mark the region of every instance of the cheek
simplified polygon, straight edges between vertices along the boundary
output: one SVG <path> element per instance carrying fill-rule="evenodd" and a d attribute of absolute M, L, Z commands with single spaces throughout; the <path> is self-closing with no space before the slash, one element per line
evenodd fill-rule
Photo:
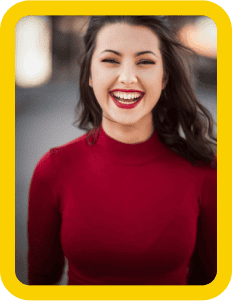
<path fill-rule="evenodd" d="M 108 88 L 109 90 L 109 86 L 110 84 L 113 79 L 113 72 L 108 72 L 110 71 L 105 70 L 98 68 L 100 69 L 94 70 L 93 71 L 93 75 L 95 83 L 95 88 L 102 91 Z"/>
<path fill-rule="evenodd" d="M 150 84 L 157 84 L 155 85 L 162 83 L 163 77 L 163 73 L 162 69 L 156 69 L 149 72 L 146 72 L 143 74 L 142 75 L 143 80 Z"/>

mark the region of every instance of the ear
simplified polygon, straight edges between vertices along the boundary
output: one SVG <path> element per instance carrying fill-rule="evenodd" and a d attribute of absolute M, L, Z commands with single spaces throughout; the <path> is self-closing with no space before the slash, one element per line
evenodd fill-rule
<path fill-rule="evenodd" d="M 168 75 L 164 75 L 162 82 L 162 89 L 166 89 L 165 88 L 168 82 L 168 77 L 169 79 Z"/>
<path fill-rule="evenodd" d="M 91 88 L 92 86 L 92 80 L 90 76 L 89 80 L 89 84 Z"/>

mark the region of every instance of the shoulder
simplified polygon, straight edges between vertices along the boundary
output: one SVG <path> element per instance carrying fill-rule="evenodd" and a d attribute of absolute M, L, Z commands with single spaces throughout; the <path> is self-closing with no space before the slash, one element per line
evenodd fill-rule
<path fill-rule="evenodd" d="M 63 145 L 55 147 L 51 149 L 50 148 L 50 152 L 51 160 L 56 167 L 58 163 L 60 165 L 64 164 L 66 165 L 70 163 L 77 158 L 82 158 L 86 155 L 88 147 L 87 143 L 86 142 L 86 134 L 83 134 L 83 135 L 73 140 L 68 142 Z"/>
<path fill-rule="evenodd" d="M 195 164 L 177 152 L 167 147 L 166 148 L 167 151 L 163 153 L 162 160 L 163 160 L 167 163 L 170 168 L 181 170 L 192 173 L 199 176 L 201 175 L 204 177 L 207 172 L 212 172 L 213 174 L 217 167 L 217 163 L 216 156 L 214 156 L 214 157 L 208 165 L 204 162 L 200 160 L 196 160 Z"/>
<path fill-rule="evenodd" d="M 55 147 L 50 150 L 51 152 L 51 154 L 60 154 L 68 152 L 69 153 L 75 151 L 82 150 L 80 149 L 85 148 L 86 144 L 86 134 L 84 134 L 79 137 L 72 140 L 60 146 Z"/>
<path fill-rule="evenodd" d="M 41 157 L 36 165 L 35 170 L 37 174 L 52 175 L 58 171 L 57 169 L 61 167 L 59 166 L 65 165 L 71 160 L 75 157 L 75 158 L 82 157 L 81 153 L 82 154 L 84 154 L 86 149 L 87 149 L 86 140 L 86 134 L 83 134 L 83 135 L 79 137 L 60 146 L 54 147 L 52 148 L 48 151 Z"/>
<path fill-rule="evenodd" d="M 215 156 L 209 164 L 199 160 L 197 160 L 195 165 L 187 159 L 176 152 L 170 149 L 169 151 L 164 154 L 161 158 L 168 170 L 175 174 L 176 176 L 181 178 L 184 180 L 189 181 L 189 183 L 195 183 L 198 194 L 201 193 L 202 189 L 206 189 L 206 186 L 209 185 L 215 186 L 217 181 L 217 157 Z"/>

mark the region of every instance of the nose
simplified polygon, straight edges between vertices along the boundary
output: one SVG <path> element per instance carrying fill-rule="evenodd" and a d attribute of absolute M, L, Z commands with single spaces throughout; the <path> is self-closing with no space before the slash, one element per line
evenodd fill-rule
<path fill-rule="evenodd" d="M 131 84 L 137 83 L 137 77 L 135 73 L 135 70 L 134 69 L 127 66 L 126 65 L 120 74 L 119 78 L 119 82 L 123 83 L 129 86 Z"/>

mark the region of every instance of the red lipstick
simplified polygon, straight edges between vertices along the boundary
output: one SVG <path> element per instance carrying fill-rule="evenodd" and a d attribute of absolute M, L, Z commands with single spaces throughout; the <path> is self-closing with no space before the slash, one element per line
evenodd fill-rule
<path fill-rule="evenodd" d="M 124 104 L 119 102 L 114 96 L 112 92 L 109 93 L 114 102 L 119 108 L 126 109 L 131 109 L 136 107 L 139 103 L 143 97 L 145 93 L 143 93 L 140 97 L 135 103 L 127 104 L 126 103 Z M 123 91 L 121 90 L 113 90 L 116 91 Z M 136 92 L 138 92 L 137 90 Z"/>

